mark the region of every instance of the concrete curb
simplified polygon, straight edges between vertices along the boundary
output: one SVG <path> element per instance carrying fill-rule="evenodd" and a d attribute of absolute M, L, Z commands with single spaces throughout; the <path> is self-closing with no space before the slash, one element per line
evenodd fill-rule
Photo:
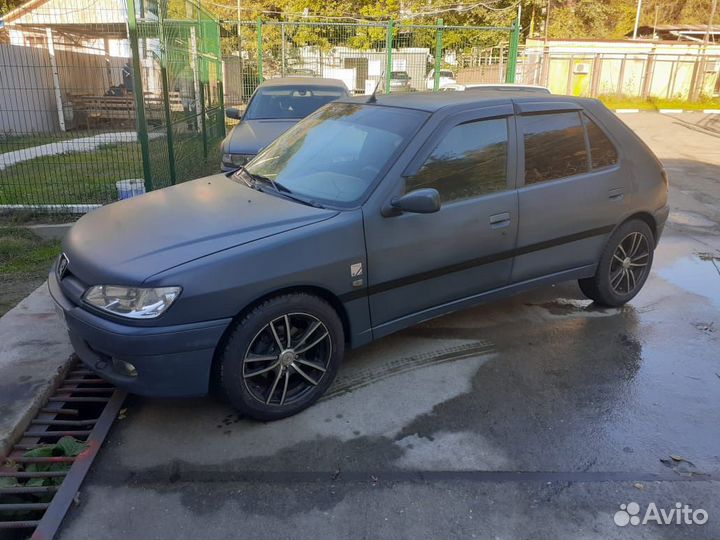
<path fill-rule="evenodd" d="M 47 288 L 47 284 L 43 284 L 0 319 L 0 456 L 5 456 L 15 441 L 27 428 L 31 421 L 56 387 L 69 367 L 72 351 L 65 327 L 55 312 L 54 305 Z"/>
<path fill-rule="evenodd" d="M 649 113 L 672 114 L 690 113 L 713 114 L 720 114 L 720 109 L 702 109 L 704 110 L 696 109 L 687 110 L 681 109 L 628 109 L 622 108 L 624 109 L 614 109 L 614 112 L 619 114 L 640 113 Z"/>

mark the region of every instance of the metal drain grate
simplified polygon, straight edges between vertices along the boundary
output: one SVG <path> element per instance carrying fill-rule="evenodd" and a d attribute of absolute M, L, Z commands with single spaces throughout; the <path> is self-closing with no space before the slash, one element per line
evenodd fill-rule
<path fill-rule="evenodd" d="M 57 532 L 65 515 L 70 507 L 89 468 L 119 411 L 127 393 L 115 388 L 85 368 L 75 359 L 63 380 L 6 458 L 0 462 L 0 478 L 15 478 L 17 485 L 7 486 L 8 482 L 0 483 L 0 530 L 16 530 L 21 538 L 31 535 L 32 539 L 52 539 Z M 50 444 L 56 444 L 63 436 L 69 436 L 85 443 L 86 447 L 78 456 L 26 457 L 26 452 Z M 69 464 L 69 470 L 26 471 L 29 465 L 31 469 L 39 469 L 38 465 Z M 37 480 L 27 485 L 31 479 L 41 479 L 46 483 L 55 483 L 60 478 L 58 485 L 37 485 Z"/>

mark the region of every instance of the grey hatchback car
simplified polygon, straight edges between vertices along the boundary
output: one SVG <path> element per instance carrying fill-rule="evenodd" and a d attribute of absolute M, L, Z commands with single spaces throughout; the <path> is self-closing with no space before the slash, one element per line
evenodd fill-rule
<path fill-rule="evenodd" d="M 301 412 L 321 396 L 334 380 L 346 347 L 356 347 L 422 321 L 525 289 L 575 279 L 586 296 L 602 305 L 619 306 L 634 298 L 647 278 L 668 213 L 666 172 L 646 146 L 616 117 L 596 100 L 559 96 L 487 91 L 349 98 L 325 106 L 286 132 L 237 173 L 203 178 L 106 206 L 81 218 L 68 234 L 49 278 L 49 288 L 65 319 L 73 346 L 84 363 L 102 377 L 135 393 L 158 396 L 201 395 L 216 387 L 245 415 L 266 421 Z"/>

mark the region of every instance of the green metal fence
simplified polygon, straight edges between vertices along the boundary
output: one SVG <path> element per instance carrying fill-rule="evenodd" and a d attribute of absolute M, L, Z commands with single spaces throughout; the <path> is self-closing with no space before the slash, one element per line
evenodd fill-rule
<path fill-rule="evenodd" d="M 234 105 L 246 103 L 256 87 L 265 79 L 286 76 L 328 77 L 342 79 L 354 93 L 364 94 L 379 83 L 383 92 L 442 90 L 448 86 L 515 81 L 519 31 L 517 23 L 510 27 L 448 26 L 440 18 L 434 25 L 413 25 L 391 21 L 358 23 L 294 21 L 222 21 L 222 45 L 225 68 L 226 101 Z"/>
<path fill-rule="evenodd" d="M 192 0 L 99 0 L 91 10 L 80 10 L 69 0 L 67 10 L 30 8 L 4 14 L 0 38 L 0 209 L 80 213 L 120 198 L 124 192 L 149 191 L 219 171 L 221 157 L 219 145 L 225 133 L 224 105 L 243 105 L 263 80 L 284 75 L 341 78 L 355 94 L 369 93 L 377 84 L 382 92 L 407 92 L 442 89 L 459 84 L 514 82 L 519 27 L 462 27 L 445 25 L 441 19 L 435 25 L 410 25 L 393 21 L 357 23 L 298 21 L 219 21 Z"/>
<path fill-rule="evenodd" d="M 220 170 L 219 143 L 224 136 L 222 69 L 219 22 L 192 1 L 102 0 L 93 10 L 79 11 L 69 2 L 67 12 L 53 8 L 5 14 L 0 40 L 0 209 L 67 212 L 81 212 L 118 199 L 125 192 L 149 191 Z"/>

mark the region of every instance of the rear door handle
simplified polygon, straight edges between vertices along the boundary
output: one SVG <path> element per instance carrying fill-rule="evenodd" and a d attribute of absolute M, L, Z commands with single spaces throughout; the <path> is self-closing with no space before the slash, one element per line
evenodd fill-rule
<path fill-rule="evenodd" d="M 615 188 L 608 191 L 608 197 L 610 200 L 621 201 L 624 199 L 624 190 L 621 188 Z"/>
<path fill-rule="evenodd" d="M 491 228 L 495 229 L 509 226 L 511 221 L 511 217 L 509 212 L 506 212 L 497 214 L 490 216 L 489 221 Z"/>

